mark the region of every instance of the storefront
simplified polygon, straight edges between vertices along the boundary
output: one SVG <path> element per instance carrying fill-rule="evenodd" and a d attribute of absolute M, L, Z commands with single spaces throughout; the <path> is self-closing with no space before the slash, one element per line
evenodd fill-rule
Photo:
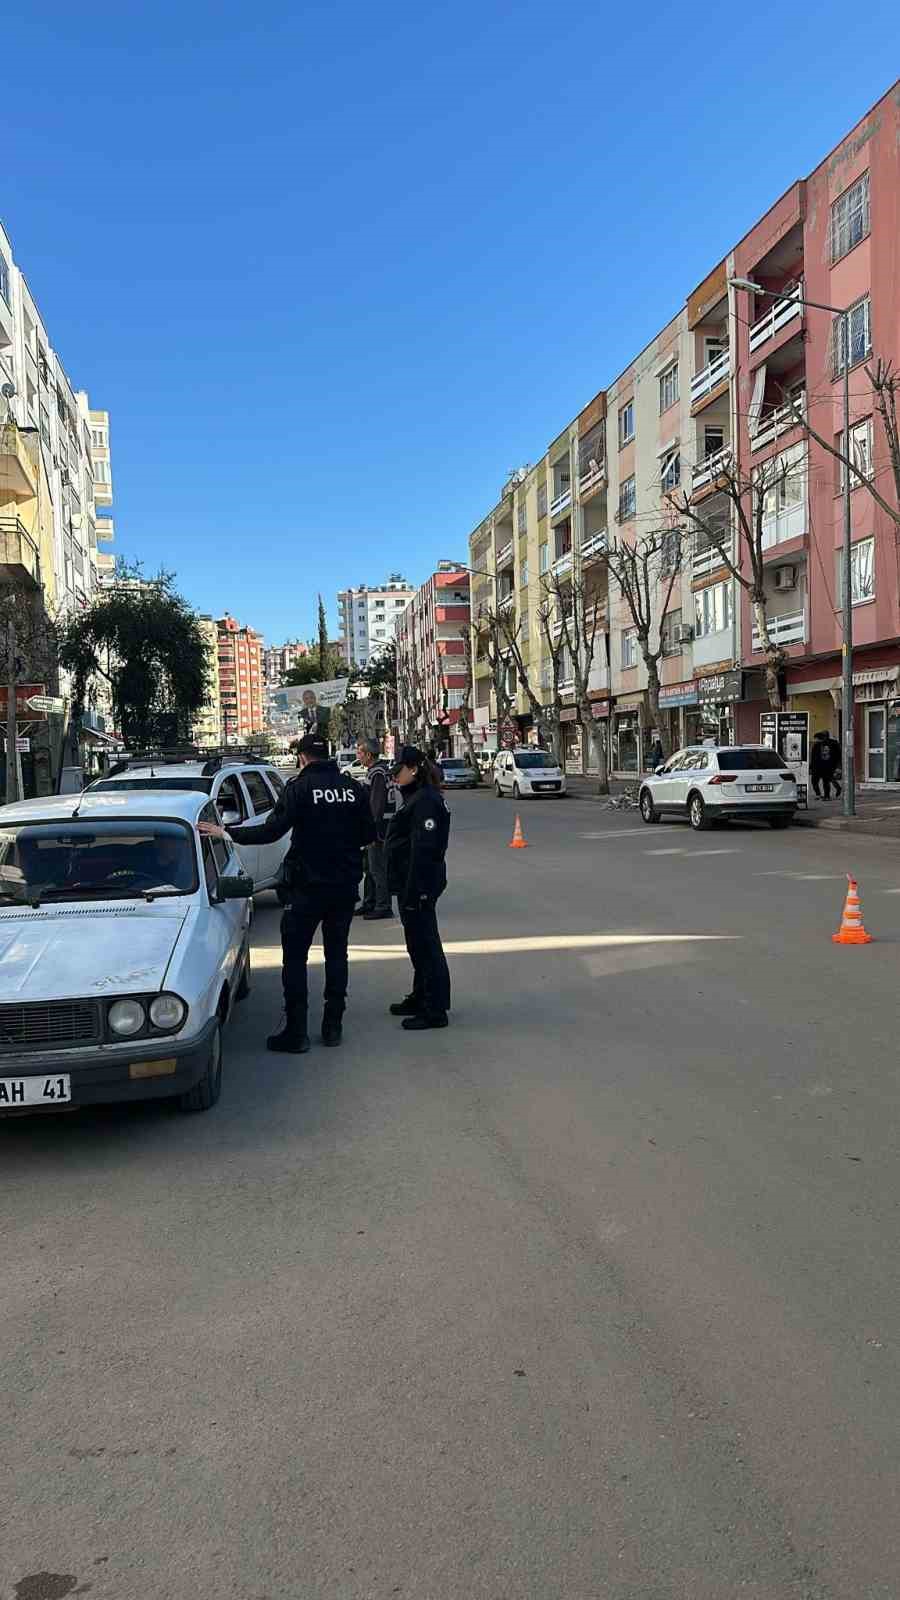
<path fill-rule="evenodd" d="M 561 744 L 565 770 L 577 773 L 582 772 L 582 756 L 581 729 L 577 717 L 577 708 L 573 706 L 565 706 L 560 709 Z"/>
<path fill-rule="evenodd" d="M 623 776 L 637 775 L 642 769 L 644 714 L 644 696 L 640 694 L 618 697 L 613 718 L 613 771 Z"/>
<path fill-rule="evenodd" d="M 662 731 L 667 737 L 670 754 L 692 741 L 686 730 L 686 718 L 689 712 L 699 706 L 699 690 L 695 679 L 680 683 L 662 686 L 659 693 L 660 719 L 663 725 Z"/>
<path fill-rule="evenodd" d="M 857 771 L 860 781 L 877 785 L 900 783 L 900 666 L 885 666 L 853 673 Z M 840 679 L 835 679 L 832 690 L 836 708 L 840 709 L 842 696 Z"/>
<path fill-rule="evenodd" d="M 591 714 L 594 721 L 601 729 L 608 763 L 609 757 L 609 726 L 610 704 L 609 699 L 606 695 L 602 699 L 591 696 Z M 595 741 L 592 737 L 588 742 L 588 747 L 586 751 L 586 764 L 584 769 L 587 774 L 599 774 L 599 763 Z"/>
<path fill-rule="evenodd" d="M 705 740 L 712 740 L 721 745 L 735 744 L 735 705 L 743 699 L 743 675 L 741 669 L 730 669 L 697 679 L 699 703 L 697 709 L 686 714 L 687 743 L 701 743 Z"/>

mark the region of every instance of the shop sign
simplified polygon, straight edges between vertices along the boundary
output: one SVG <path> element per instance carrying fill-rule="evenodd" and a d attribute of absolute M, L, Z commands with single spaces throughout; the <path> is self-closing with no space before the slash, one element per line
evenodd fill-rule
<path fill-rule="evenodd" d="M 617 697 L 617 709 L 622 711 L 627 710 L 632 710 L 636 711 L 644 704 L 644 697 L 641 692 Z"/>
<path fill-rule="evenodd" d="M 801 807 L 808 807 L 809 763 L 809 712 L 781 712 L 769 711 L 760 715 L 760 740 L 762 744 L 778 752 L 785 764 L 794 774 L 797 781 L 798 800 Z"/>
<path fill-rule="evenodd" d="M 46 684 L 18 684 L 15 691 L 17 716 L 27 720 L 29 716 L 28 700 L 32 698 L 41 697 L 46 694 Z M 0 709 L 4 714 L 8 705 L 9 693 L 7 686 L 0 686 Z"/>
<path fill-rule="evenodd" d="M 573 722 L 577 720 L 577 708 L 573 707 L 565 707 L 560 710 L 559 717 L 560 722 Z"/>
<path fill-rule="evenodd" d="M 594 719 L 608 718 L 610 711 L 610 705 L 608 700 L 602 701 L 595 701 L 591 703 L 591 714 Z"/>
<path fill-rule="evenodd" d="M 699 697 L 700 701 L 708 701 L 719 703 L 738 701 L 742 699 L 742 671 L 738 669 L 730 669 L 723 672 L 700 678 L 698 682 Z"/>
<path fill-rule="evenodd" d="M 700 696 L 697 681 L 692 681 L 671 685 L 661 686 L 659 693 L 659 703 L 661 710 L 685 705 L 694 705 L 699 703 Z"/>

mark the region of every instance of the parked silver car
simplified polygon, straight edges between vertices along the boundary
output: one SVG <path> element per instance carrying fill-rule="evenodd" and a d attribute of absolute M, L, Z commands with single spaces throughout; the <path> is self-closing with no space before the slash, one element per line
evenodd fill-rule
<path fill-rule="evenodd" d="M 448 788 L 472 788 L 477 786 L 479 780 L 478 775 L 468 762 L 460 758 L 445 757 L 439 760 L 438 765 L 441 771 L 444 786 Z"/>

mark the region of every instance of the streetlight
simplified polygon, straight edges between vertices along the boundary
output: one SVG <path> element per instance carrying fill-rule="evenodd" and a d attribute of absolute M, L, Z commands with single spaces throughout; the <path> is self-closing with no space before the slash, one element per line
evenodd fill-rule
<path fill-rule="evenodd" d="M 848 310 L 793 295 L 798 304 L 825 311 L 841 319 L 840 345 L 843 355 L 843 435 L 844 475 L 843 501 L 842 650 L 843 758 L 842 814 L 847 817 L 855 816 L 855 773 L 852 651 L 853 641 L 851 555 L 850 408 L 849 403 L 850 333 Z M 786 298 L 783 292 L 763 288 L 747 278 L 732 277 L 728 281 L 731 288 L 777 299 Z"/>

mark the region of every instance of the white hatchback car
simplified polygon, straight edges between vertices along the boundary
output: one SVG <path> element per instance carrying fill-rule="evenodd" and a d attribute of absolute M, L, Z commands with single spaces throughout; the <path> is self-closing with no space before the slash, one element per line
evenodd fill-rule
<path fill-rule="evenodd" d="M 285 787 L 285 778 L 269 761 L 249 758 L 237 752 L 233 755 L 220 755 L 192 760 L 181 757 L 151 756 L 126 758 L 89 786 L 89 793 L 120 793 L 138 791 L 195 791 L 209 795 L 218 808 L 222 824 L 226 826 L 247 822 L 259 824 L 267 818 Z M 282 863 L 290 844 L 290 833 L 274 843 L 259 845 L 235 845 L 241 866 L 254 883 L 255 892 L 278 887 Z"/>
<path fill-rule="evenodd" d="M 797 781 L 777 752 L 765 746 L 695 746 L 677 752 L 651 775 L 642 778 L 638 799 L 644 823 L 656 823 L 666 813 L 686 816 L 694 830 L 704 829 L 714 821 L 735 819 L 768 821 L 773 828 L 789 827 L 798 806 Z"/>
<path fill-rule="evenodd" d="M 564 796 L 567 791 L 565 775 L 550 753 L 537 748 L 526 747 L 507 751 L 500 751 L 495 758 L 493 770 L 495 791 L 498 798 L 508 793 L 514 798 L 535 798 L 545 795 Z"/>
<path fill-rule="evenodd" d="M 235 1002 L 248 994 L 253 887 L 230 844 L 198 835 L 198 822 L 218 820 L 210 796 L 196 792 L 88 792 L 24 801 L 0 809 L 0 1113 L 174 1095 L 184 1111 L 205 1111 L 219 1099 L 222 1076 L 222 1034 Z"/>

